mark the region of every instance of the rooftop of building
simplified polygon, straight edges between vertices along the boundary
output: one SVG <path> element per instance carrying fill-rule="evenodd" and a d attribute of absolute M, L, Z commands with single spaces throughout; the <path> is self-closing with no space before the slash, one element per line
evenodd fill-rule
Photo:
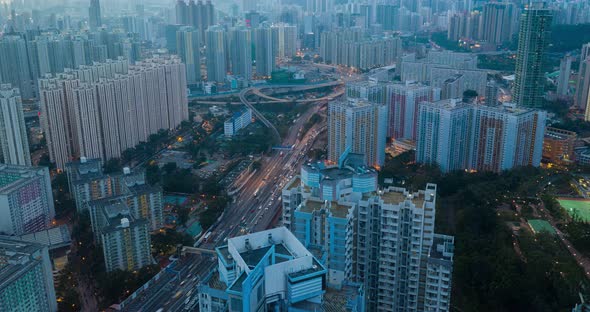
<path fill-rule="evenodd" d="M 440 234 L 435 234 L 433 239 L 433 243 L 430 250 L 429 255 L 429 261 L 435 261 L 440 264 L 448 266 L 452 266 L 452 264 L 454 253 L 454 237 Z"/>
<path fill-rule="evenodd" d="M 48 229 L 37 232 L 21 235 L 20 238 L 21 240 L 32 243 L 37 243 L 47 245 L 50 250 L 68 246 L 71 244 L 71 239 L 69 230 L 67 225 L 63 225 Z"/>
<path fill-rule="evenodd" d="M 322 305 L 322 311 L 329 312 L 354 311 L 354 303 L 357 299 L 359 295 L 359 288 L 363 287 L 359 285 L 344 285 L 342 289 L 338 290 L 330 288 L 327 288 Z"/>
<path fill-rule="evenodd" d="M 238 262 L 236 257 L 240 257 L 249 267 L 255 267 L 273 245 L 275 254 L 277 255 L 294 259 L 311 255 L 308 250 L 304 247 L 290 231 L 283 227 L 253 233 L 241 236 L 230 238 L 228 241 L 228 253 Z"/>
<path fill-rule="evenodd" d="M 317 259 L 313 258 L 313 265 L 309 268 L 290 273 L 289 272 L 288 277 L 292 279 L 296 279 L 303 276 L 310 275 L 311 275 L 318 272 L 325 271 L 325 268 L 319 263 Z"/>
<path fill-rule="evenodd" d="M 368 175 L 377 175 L 375 169 L 366 166 L 365 163 L 363 154 L 353 153 L 348 153 L 340 166 L 333 164 L 326 164 L 323 162 L 309 162 L 302 165 L 302 169 L 309 171 L 319 171 L 325 179 L 331 179 L 338 180 L 343 178 L 347 178 L 354 174 L 358 176 Z"/>
<path fill-rule="evenodd" d="M 322 209 L 324 206 L 324 202 L 317 198 L 311 198 L 302 203 L 299 209 L 299 211 L 307 213 L 311 213 L 318 210 Z"/>
<path fill-rule="evenodd" d="M 215 270 L 211 275 L 208 281 L 207 280 L 207 285 L 212 288 L 215 289 L 219 290 L 223 290 L 223 291 L 227 288 L 225 284 L 219 278 L 219 274 L 217 270 Z"/>
<path fill-rule="evenodd" d="M 557 128 L 551 127 L 547 127 L 545 133 L 545 138 L 549 138 L 559 140 L 563 140 L 574 139 L 577 137 L 577 133 L 575 132 Z"/>
<path fill-rule="evenodd" d="M 106 222 L 105 226 L 102 227 L 101 232 L 106 233 L 117 231 L 123 228 L 130 227 L 139 226 L 147 223 L 148 221 L 142 218 L 138 219 L 134 218 L 126 202 L 126 196 L 118 196 L 114 197 L 92 201 L 88 204 L 93 206 Z"/>
<path fill-rule="evenodd" d="M 35 167 L 15 165 L 0 164 L 0 193 L 10 192 L 11 191 L 29 183 L 31 178 L 42 177 L 47 174 L 48 176 L 48 169 L 44 167 Z"/>
<path fill-rule="evenodd" d="M 283 189 L 288 190 L 290 190 L 299 187 L 301 184 L 301 179 L 299 175 L 298 175 L 294 177 L 287 183 Z"/>
<path fill-rule="evenodd" d="M 13 237 L 5 236 L 0 236 L 0 291 L 12 283 L 20 277 L 22 273 L 26 272 L 31 268 L 41 261 L 41 255 L 37 253 L 44 248 L 44 245 L 20 240 Z"/>

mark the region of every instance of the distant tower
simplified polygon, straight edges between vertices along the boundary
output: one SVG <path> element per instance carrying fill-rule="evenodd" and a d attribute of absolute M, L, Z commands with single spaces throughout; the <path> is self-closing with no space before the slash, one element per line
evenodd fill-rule
<path fill-rule="evenodd" d="M 177 46 L 177 52 L 186 66 L 187 78 L 187 83 L 192 84 L 199 82 L 201 79 L 200 50 L 201 43 L 200 40 L 200 34 L 198 30 L 193 27 L 185 26 L 178 30 L 176 34 Z"/>
<path fill-rule="evenodd" d="M 90 28 L 94 29 L 102 26 L 101 12 L 100 5 L 100 0 L 90 0 L 89 15 L 89 22 Z"/>
<path fill-rule="evenodd" d="M 552 14 L 551 10 L 542 8 L 526 8 L 521 17 L 516 65 L 515 75 L 514 96 L 513 100 L 517 105 L 527 107 L 540 107 L 543 101 L 545 77 L 542 68 L 545 50 L 550 38 L 550 30 L 552 18 Z"/>
<path fill-rule="evenodd" d="M 10 84 L 2 84 L 0 87 L 0 159 L 2 163 L 14 165 L 31 166 L 31 161 L 27 133 L 20 94 L 18 88 L 12 88 Z"/>
<path fill-rule="evenodd" d="M 207 76 L 207 80 L 211 82 L 224 82 L 227 71 L 227 67 L 226 60 L 227 56 L 226 45 L 226 34 L 224 30 L 221 26 L 211 26 L 206 32 L 206 52 Z"/>
<path fill-rule="evenodd" d="M 230 30 L 229 34 L 230 40 L 229 39 L 230 59 L 232 74 L 241 76 L 248 80 L 251 79 L 252 73 L 252 37 L 250 29 L 243 27 L 237 27 Z"/>
<path fill-rule="evenodd" d="M 574 103 L 578 108 L 585 109 L 587 105 L 589 88 L 590 88 L 590 43 L 585 43 L 582 47 L 579 61 L 578 76 L 576 91 L 574 98 Z"/>
<path fill-rule="evenodd" d="M 571 72 L 571 65 L 574 57 L 567 55 L 560 61 L 560 67 L 559 76 L 557 82 L 557 96 L 566 96 L 568 93 L 569 80 Z"/>

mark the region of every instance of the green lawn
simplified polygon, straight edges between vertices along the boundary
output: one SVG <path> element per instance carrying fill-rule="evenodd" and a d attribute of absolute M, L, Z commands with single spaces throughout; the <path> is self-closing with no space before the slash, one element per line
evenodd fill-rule
<path fill-rule="evenodd" d="M 544 231 L 549 233 L 552 234 L 556 234 L 555 230 L 547 221 L 539 219 L 530 219 L 532 220 L 528 220 L 528 223 L 533 230 L 535 234 L 537 234 Z"/>
<path fill-rule="evenodd" d="M 578 215 L 583 221 L 590 222 L 590 201 L 582 200 L 561 199 L 557 199 L 560 205 L 573 217 L 574 213 Z"/>

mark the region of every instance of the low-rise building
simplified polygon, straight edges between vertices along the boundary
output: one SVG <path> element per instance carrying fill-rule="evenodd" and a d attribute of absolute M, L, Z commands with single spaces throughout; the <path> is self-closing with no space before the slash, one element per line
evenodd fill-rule
<path fill-rule="evenodd" d="M 236 134 L 240 130 L 248 126 L 252 121 L 252 109 L 246 108 L 242 110 L 233 114 L 231 118 L 230 118 L 224 122 L 224 136 L 232 136 Z"/>
<path fill-rule="evenodd" d="M 543 150 L 542 157 L 544 162 L 562 166 L 571 164 L 574 161 L 575 157 L 574 149 L 577 136 L 576 132 L 551 127 L 547 127 L 545 133 L 543 144 Z"/>

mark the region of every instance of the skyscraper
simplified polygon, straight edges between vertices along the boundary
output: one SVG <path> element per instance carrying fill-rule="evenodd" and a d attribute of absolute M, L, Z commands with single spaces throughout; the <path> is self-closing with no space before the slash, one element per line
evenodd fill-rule
<path fill-rule="evenodd" d="M 102 21 L 100 4 L 100 0 L 90 0 L 89 13 L 89 25 L 91 29 L 95 29 L 101 27 L 102 25 Z"/>
<path fill-rule="evenodd" d="M 8 164 L 30 166 L 31 162 L 27 132 L 23 113 L 23 109 L 19 89 L 12 88 L 10 84 L 0 84 L 0 158 L 1 162 Z"/>
<path fill-rule="evenodd" d="M 55 215 L 54 204 L 48 167 L 34 167 L 0 164 L 0 233 L 11 235 L 19 235 L 43 230 L 50 226 L 51 222 Z"/>
<path fill-rule="evenodd" d="M 520 20 L 520 25 L 517 56 L 516 63 L 513 101 L 520 106 L 537 108 L 542 106 L 544 93 L 544 87 L 545 79 L 543 69 L 543 60 L 545 56 L 545 51 L 550 39 L 550 30 L 552 19 L 552 10 L 541 8 L 529 8 L 525 9 Z"/>
<path fill-rule="evenodd" d="M 231 66 L 231 71 L 233 75 L 239 75 L 249 80 L 252 76 L 252 35 L 250 29 L 243 27 L 235 27 L 230 30 L 229 35 L 230 62 Z"/>
<path fill-rule="evenodd" d="M 255 29 L 255 48 L 256 70 L 256 74 L 259 76 L 270 76 L 272 72 L 275 68 L 275 55 L 272 32 L 271 28 L 267 23 L 263 23 L 260 27 Z"/>
<path fill-rule="evenodd" d="M 211 26 L 206 32 L 206 48 L 207 80 L 211 82 L 224 82 L 227 72 L 227 52 L 226 31 L 220 26 Z"/>
<path fill-rule="evenodd" d="M 201 44 L 199 31 L 193 27 L 187 26 L 179 29 L 176 33 L 177 54 L 181 57 L 182 62 L 185 64 L 186 68 L 187 84 L 195 84 L 201 80 L 200 48 Z"/>
<path fill-rule="evenodd" d="M 28 311 L 53 312 L 57 311 L 57 303 L 54 285 L 52 264 L 49 255 L 47 246 L 43 245 L 19 240 L 12 237 L 4 236 L 0 236 L 0 311 Z"/>
<path fill-rule="evenodd" d="M 329 103 L 328 110 L 328 160 L 334 163 L 340 163 L 341 159 L 349 153 L 363 154 L 365 158 L 365 164 L 368 166 L 379 167 L 383 165 L 385 158 L 385 146 L 387 127 L 387 106 L 358 99 L 350 99 L 342 101 L 334 101 Z"/>

